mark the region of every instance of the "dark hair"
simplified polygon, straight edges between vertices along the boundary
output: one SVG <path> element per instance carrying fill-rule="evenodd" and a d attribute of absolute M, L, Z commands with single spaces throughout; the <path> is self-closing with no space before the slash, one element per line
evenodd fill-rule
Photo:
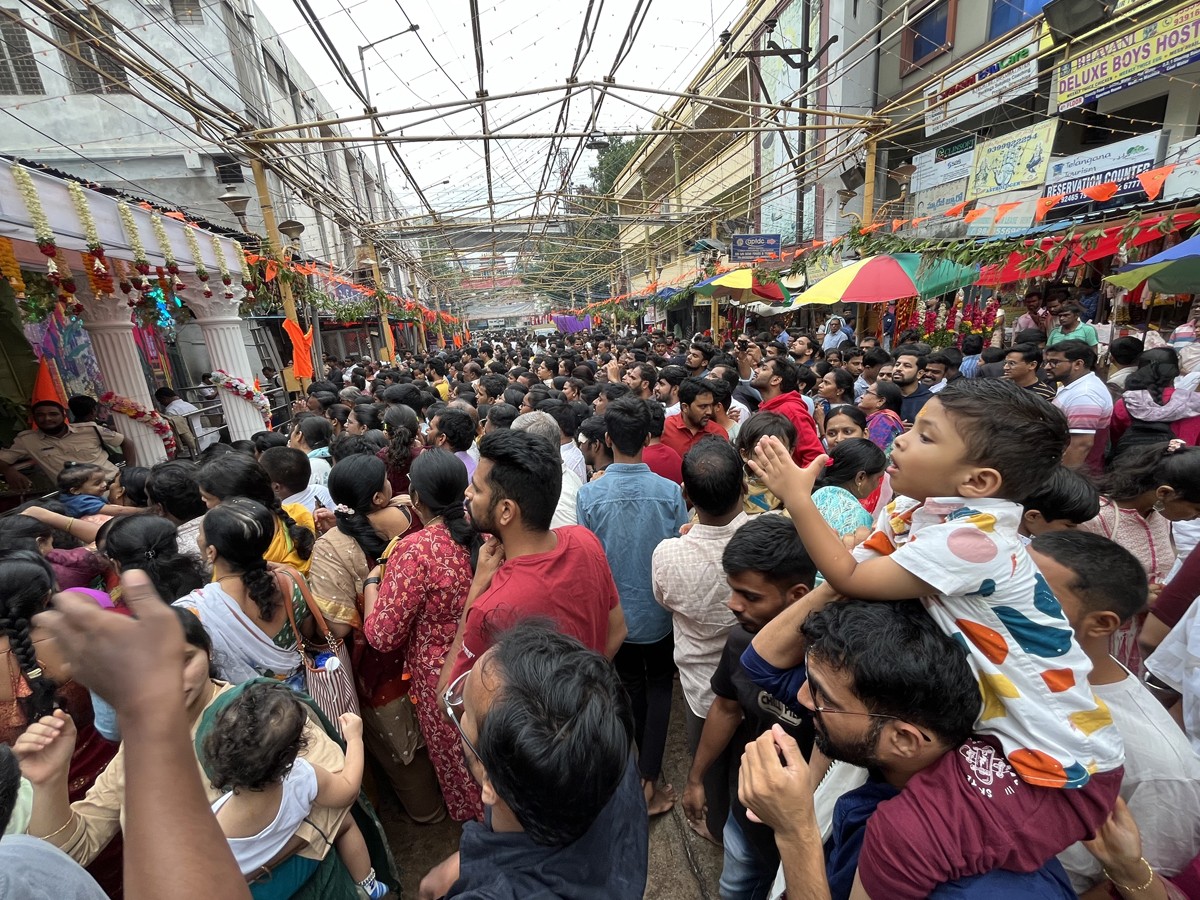
<path fill-rule="evenodd" d="M 482 538 L 465 514 L 465 492 L 468 482 L 466 467 L 453 453 L 440 449 L 432 449 L 421 453 L 413 462 L 410 472 L 410 486 L 412 491 L 417 494 L 421 503 L 432 511 L 435 516 L 441 516 L 454 541 L 469 551 L 473 569 L 477 561 Z"/>
<path fill-rule="evenodd" d="M 189 462 L 177 460 L 155 464 L 150 471 L 150 476 L 145 486 L 148 499 L 161 507 L 162 511 L 181 522 L 188 522 L 205 514 L 206 507 L 200 493 L 196 466 Z"/>
<path fill-rule="evenodd" d="M 986 364 L 990 364 L 1003 361 L 1007 352 L 1006 348 L 987 346 L 981 352 L 981 363 Z"/>
<path fill-rule="evenodd" d="M 448 444 L 454 452 L 462 452 L 468 450 L 474 439 L 476 432 L 476 425 L 470 414 L 463 410 L 450 407 L 439 410 L 435 417 L 439 420 L 438 431 L 445 436 Z"/>
<path fill-rule="evenodd" d="M 426 368 L 431 370 L 439 377 L 445 377 L 447 370 L 445 361 L 439 357 L 434 356 L 426 360 Z"/>
<path fill-rule="evenodd" d="M 1024 511 L 1038 511 L 1046 521 L 1067 520 L 1077 525 L 1088 521 L 1098 515 L 1100 508 L 1100 494 L 1093 483 L 1075 470 L 1059 465 L 1051 472 L 1047 481 L 1037 492 L 1021 501 Z"/>
<path fill-rule="evenodd" d="M 883 603 L 847 599 L 811 613 L 800 628 L 811 654 L 837 671 L 850 674 L 854 694 L 872 714 L 891 716 L 933 733 L 945 743 L 955 747 L 970 736 L 981 707 L 981 695 L 962 645 L 941 630 L 917 600 Z"/>
<path fill-rule="evenodd" d="M 272 482 L 280 484 L 292 494 L 303 491 L 308 486 L 311 475 L 311 464 L 305 452 L 291 447 L 271 447 L 263 452 L 258 461 Z"/>
<path fill-rule="evenodd" d="M 64 494 L 69 494 L 81 487 L 95 474 L 102 471 L 100 466 L 89 463 L 68 461 L 57 475 L 57 486 L 59 491 Z"/>
<path fill-rule="evenodd" d="M 202 743 L 203 763 L 213 788 L 220 791 L 258 791 L 282 781 L 305 746 L 303 730 L 308 718 L 303 702 L 286 684 L 257 681 L 247 685 L 220 710 Z"/>
<path fill-rule="evenodd" d="M 9 823 L 18 798 L 21 784 L 21 773 L 19 763 L 9 744 L 0 744 L 0 833 L 4 832 Z"/>
<path fill-rule="evenodd" d="M 1063 413 L 1044 399 L 1006 379 L 957 379 L 935 396 L 954 423 L 967 452 L 968 463 L 995 468 L 1003 479 L 998 495 L 1001 499 L 1018 500 L 1035 492 L 1043 486 L 1054 466 L 1059 464 L 1069 441 L 1067 422 Z"/>
<path fill-rule="evenodd" d="M 887 465 L 887 457 L 877 445 L 865 438 L 855 438 L 840 442 L 829 451 L 830 461 L 827 467 L 821 474 L 816 483 L 817 488 L 828 486 L 843 486 L 853 481 L 860 471 L 872 476 L 883 472 Z"/>
<path fill-rule="evenodd" d="M 382 555 L 388 542 L 374 527 L 369 520 L 374 495 L 380 491 L 387 476 L 387 467 L 384 461 L 373 455 L 357 454 L 343 460 L 330 471 L 327 486 L 331 498 L 338 506 L 352 509 L 352 513 L 335 510 L 337 526 L 340 531 L 355 540 L 371 565 Z"/>
<path fill-rule="evenodd" d="M 1098 359 L 1096 350 L 1084 341 L 1072 339 L 1059 342 L 1052 346 L 1046 348 L 1046 353 L 1061 353 L 1067 362 L 1083 361 L 1087 370 L 1094 370 Z"/>
<path fill-rule="evenodd" d="M 732 390 L 726 379 L 715 377 L 707 377 L 704 382 L 711 388 L 714 404 L 728 411 L 732 397 Z"/>
<path fill-rule="evenodd" d="M 783 414 L 760 410 L 752 415 L 740 428 L 737 437 L 737 450 L 744 456 L 750 456 L 761 439 L 767 436 L 774 436 L 783 441 L 790 451 L 794 451 L 798 438 L 798 433 L 794 423 Z"/>
<path fill-rule="evenodd" d="M 178 397 L 177 393 L 169 387 L 161 387 L 155 390 L 154 395 L 155 400 L 161 404 L 167 405 L 171 399 Z"/>
<path fill-rule="evenodd" d="M 608 404 L 603 414 L 606 432 L 614 448 L 625 456 L 633 456 L 641 452 L 649 437 L 650 431 L 649 411 L 646 402 L 635 396 L 629 395 L 620 398 Z"/>
<path fill-rule="evenodd" d="M 332 425 L 328 419 L 314 415 L 300 417 L 292 426 L 298 430 L 304 441 L 311 449 L 319 449 L 328 446 L 333 432 Z"/>
<path fill-rule="evenodd" d="M 621 382 L 607 382 L 600 385 L 600 392 L 605 397 L 607 401 L 612 402 L 621 398 L 632 394 L 631 390 L 628 386 Z"/>
<path fill-rule="evenodd" d="M 1172 347 L 1159 347 L 1141 353 L 1137 360 L 1137 369 L 1127 377 L 1125 385 L 1127 391 L 1145 390 L 1150 392 L 1158 406 L 1164 403 L 1164 390 L 1173 387 L 1174 381 L 1180 374 L 1180 369 L 1178 353 Z"/>
<path fill-rule="evenodd" d="M 322 391 L 312 392 L 310 389 L 310 396 L 318 401 L 320 407 L 323 413 L 328 414 L 334 414 L 331 409 L 335 406 L 343 407 L 346 411 L 341 419 L 344 425 L 344 415 L 348 415 L 348 407 L 340 403 L 338 394 L 334 392 Z"/>
<path fill-rule="evenodd" d="M 1114 339 L 1109 345 L 1109 355 L 1112 360 L 1122 366 L 1132 365 L 1144 351 L 1144 343 L 1141 339 L 1130 336 L 1125 336 Z"/>
<path fill-rule="evenodd" d="M 46 610 L 48 601 L 55 588 L 55 577 L 50 564 L 35 550 L 13 550 L 0 553 L 0 582 L 6 586 L 0 593 L 0 631 L 8 640 L 10 650 L 31 692 L 22 698 L 18 690 L 18 703 L 28 722 L 32 723 L 55 711 L 58 686 L 40 667 L 30 631 L 32 617 Z"/>
<path fill-rule="evenodd" d="M 650 415 L 649 432 L 651 438 L 660 438 L 665 428 L 665 409 L 662 404 L 655 400 L 647 400 L 646 403 Z"/>
<path fill-rule="evenodd" d="M 487 414 L 486 421 L 498 429 L 506 429 L 510 427 L 520 413 L 518 408 L 507 402 L 491 404 Z"/>
<path fill-rule="evenodd" d="M 657 381 L 664 381 L 672 387 L 678 388 L 686 378 L 690 377 L 687 370 L 681 366 L 677 365 L 667 365 L 660 369 L 657 374 Z"/>
<path fill-rule="evenodd" d="M 603 416 L 589 416 L 579 425 L 578 435 L 582 436 L 588 443 L 598 443 L 604 446 L 604 439 L 607 432 L 607 427 Z"/>
<path fill-rule="evenodd" d="M 627 696 L 613 667 L 605 658 L 543 622 L 526 619 L 500 635 L 482 667 L 500 683 L 491 705 L 483 717 L 475 743 L 479 757 L 497 794 L 505 801 L 531 839 L 540 846 L 567 846 L 581 837 L 602 812 L 626 775 L 634 726 Z"/>
<path fill-rule="evenodd" d="M 119 564 L 123 571 L 138 569 L 145 572 L 163 599 L 169 604 L 199 588 L 207 581 L 198 558 L 179 553 L 176 526 L 166 519 L 156 516 L 140 515 L 116 518 L 106 535 L 104 546 L 105 556 Z"/>
<path fill-rule="evenodd" d="M 251 440 L 254 445 L 256 453 L 260 454 L 273 447 L 287 446 L 288 439 L 286 435 L 272 431 L 262 431 L 256 433 L 251 436 Z"/>
<path fill-rule="evenodd" d="M 407 472 L 413 457 L 413 444 L 418 433 L 419 423 L 416 413 L 411 407 L 405 404 L 391 406 L 382 414 L 386 434 L 390 437 L 386 457 L 386 462 L 390 473 L 402 474 Z"/>
<path fill-rule="evenodd" d="M 1047 339 L 1046 333 L 1040 329 L 1036 328 L 1023 329 L 1015 334 L 1014 343 L 1031 343 L 1035 345 L 1044 345 Z"/>
<path fill-rule="evenodd" d="M 926 353 L 922 352 L 922 348 L 914 344 L 904 344 L 892 350 L 892 357 L 893 361 L 898 361 L 901 356 L 910 356 L 916 358 L 916 365 L 918 369 L 924 369 L 928 361 L 928 357 Z"/>
<path fill-rule="evenodd" d="M 863 363 L 865 368 L 880 367 L 892 361 L 890 353 L 882 348 L 877 346 L 865 351 L 863 355 Z"/>
<path fill-rule="evenodd" d="M 206 543 L 215 549 L 219 557 L 231 566 L 235 573 L 240 575 L 248 593 L 256 605 L 262 619 L 269 620 L 274 616 L 280 602 L 290 602 L 282 597 L 275 579 L 268 569 L 265 555 L 274 538 L 275 518 L 267 507 L 251 499 L 236 496 L 228 498 L 205 515 L 202 526 Z"/>
<path fill-rule="evenodd" d="M 486 478 L 493 495 L 493 506 L 501 500 L 511 500 L 520 508 L 523 526 L 528 530 L 544 531 L 549 529 L 561 491 L 562 473 L 562 459 L 558 449 L 538 435 L 507 429 L 487 434 L 480 444 L 481 459 L 487 459 L 492 463 Z"/>
<path fill-rule="evenodd" d="M 875 392 L 883 403 L 883 409 L 888 409 L 899 415 L 901 411 L 904 397 L 901 388 L 890 381 L 885 379 L 877 379 L 872 386 Z"/>
<path fill-rule="evenodd" d="M 190 610 L 172 606 L 172 609 L 182 626 L 186 643 L 203 651 L 209 659 L 209 677 L 215 680 L 219 677 L 217 668 L 212 660 L 213 650 L 211 639 L 199 617 Z"/>
<path fill-rule="evenodd" d="M 689 500 L 696 509 L 711 515 L 723 515 L 735 507 L 740 507 L 743 487 L 743 463 L 737 451 L 726 440 L 714 435 L 703 436 L 684 456 L 682 463 L 682 481 Z"/>
<path fill-rule="evenodd" d="M 832 405 L 825 418 L 826 426 L 830 420 L 836 416 L 845 416 L 851 419 L 857 426 L 865 431 L 866 427 L 866 415 L 855 406 L 848 404 Z"/>
<path fill-rule="evenodd" d="M 263 505 L 277 518 L 286 530 L 298 556 L 302 559 L 310 559 L 316 536 L 311 530 L 296 523 L 283 508 L 280 500 L 272 490 L 270 477 L 258 461 L 239 455 L 227 455 L 206 463 L 200 469 L 198 481 L 203 490 L 223 501 L 231 497 L 244 497 Z M 274 532 L 270 529 L 264 553 L 269 546 Z"/>
<path fill-rule="evenodd" d="M 982 352 L 983 346 L 983 339 L 982 335 L 971 334 L 964 336 L 962 343 L 962 350 L 963 354 L 969 356 L 978 355 Z"/>
<path fill-rule="evenodd" d="M 94 414 L 99 405 L 98 401 L 93 397 L 85 395 L 74 395 L 68 398 L 67 405 L 72 415 L 77 422 L 85 419 Z"/>
<path fill-rule="evenodd" d="M 40 554 L 36 541 L 53 537 L 56 531 L 49 525 L 31 516 L 21 515 L 19 513 L 0 517 L 0 551 L 26 551 Z"/>
<path fill-rule="evenodd" d="M 483 388 L 484 392 L 489 399 L 494 399 L 502 396 L 508 385 L 507 378 L 499 374 L 485 374 L 479 380 L 479 385 Z"/>
<path fill-rule="evenodd" d="M 256 450 L 254 443 L 249 440 L 235 440 L 229 445 L 232 451 L 243 454 L 251 458 L 255 458 Z"/>
<path fill-rule="evenodd" d="M 1101 493 L 1115 501 L 1132 499 L 1159 487 L 1169 485 L 1187 502 L 1200 504 L 1200 447 L 1185 447 L 1171 451 L 1172 442 L 1168 442 L 1127 451 L 1114 459 L 1109 470 L 1098 479 L 1097 486 Z"/>
<path fill-rule="evenodd" d="M 727 543 L 722 556 L 722 568 L 727 575 L 734 575 L 749 571 L 757 572 L 774 585 L 785 590 L 801 583 L 811 588 L 815 582 L 816 568 L 790 519 L 777 515 L 759 515 L 740 527 Z"/>
<path fill-rule="evenodd" d="M 780 377 L 781 381 L 779 388 L 782 394 L 798 390 L 801 367 L 785 355 L 781 355 L 774 358 L 764 358 L 763 363 L 771 366 L 772 375 Z"/>
<path fill-rule="evenodd" d="M 1069 587 L 1083 601 L 1087 612 L 1111 611 L 1117 614 L 1122 624 L 1144 610 L 1148 600 L 1148 587 L 1145 570 L 1138 560 L 1130 551 L 1113 541 L 1091 532 L 1069 530 L 1049 532 L 1034 537 L 1030 549 L 1047 556 L 1070 571 L 1074 577 Z"/>
<path fill-rule="evenodd" d="M 365 430 L 380 430 L 382 427 L 382 421 L 379 408 L 373 404 L 365 403 L 361 403 L 354 406 L 352 412 L 360 425 L 364 426 Z"/>
<path fill-rule="evenodd" d="M 147 491 L 150 474 L 150 468 L 141 466 L 125 466 L 119 472 L 120 483 L 125 495 L 134 506 L 140 508 L 146 508 L 150 502 Z"/>
<path fill-rule="evenodd" d="M 681 404 L 689 405 L 695 402 L 700 395 L 707 393 L 712 395 L 712 386 L 705 379 L 693 376 L 689 376 L 683 380 L 679 386 L 679 400 Z"/>
<path fill-rule="evenodd" d="M 1043 355 L 1042 351 L 1036 344 L 1030 343 L 1019 343 L 1011 346 L 1007 349 L 1006 354 L 1019 354 L 1023 362 L 1027 364 L 1034 363 L 1040 365 L 1043 360 Z"/>

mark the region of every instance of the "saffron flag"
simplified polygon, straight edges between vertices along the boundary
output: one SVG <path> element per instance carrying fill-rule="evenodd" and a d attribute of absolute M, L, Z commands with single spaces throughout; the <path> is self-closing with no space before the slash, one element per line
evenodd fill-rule
<path fill-rule="evenodd" d="M 303 333 L 298 324 L 290 319 L 285 319 L 282 327 L 292 342 L 293 348 L 293 370 L 296 378 L 312 378 L 314 373 L 312 358 L 312 351 L 313 331 L 311 324 L 307 334 Z"/>
<path fill-rule="evenodd" d="M 1063 194 L 1057 194 L 1038 199 L 1034 216 L 1035 222 L 1042 222 L 1050 210 L 1060 202 L 1067 195 Z"/>
<path fill-rule="evenodd" d="M 962 217 L 964 222 L 971 223 L 983 216 L 990 208 L 983 206 L 977 206 L 976 208 L 967 213 Z"/>
<path fill-rule="evenodd" d="M 1020 200 L 1015 202 L 1009 202 L 1001 204 L 996 208 L 995 222 L 999 222 L 1021 204 Z"/>
<path fill-rule="evenodd" d="M 944 214 L 947 217 L 955 217 L 961 215 L 966 208 L 972 201 L 970 200 L 965 200 L 947 209 Z"/>
<path fill-rule="evenodd" d="M 1137 177 L 1146 193 L 1149 200 L 1156 200 L 1162 191 L 1165 181 L 1176 167 L 1175 163 L 1163 166 L 1141 173 Z"/>
<path fill-rule="evenodd" d="M 1090 187 L 1082 188 L 1080 192 L 1091 199 L 1100 202 L 1104 202 L 1110 199 L 1116 194 L 1119 189 L 1119 185 L 1114 182 L 1105 182 Z"/>

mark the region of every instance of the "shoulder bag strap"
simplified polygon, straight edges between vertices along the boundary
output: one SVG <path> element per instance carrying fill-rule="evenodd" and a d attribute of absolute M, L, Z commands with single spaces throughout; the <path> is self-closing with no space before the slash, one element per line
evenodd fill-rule
<path fill-rule="evenodd" d="M 324 636 L 331 650 L 336 650 L 338 639 L 333 636 L 303 577 L 293 567 L 285 565 L 278 565 L 276 569 L 277 583 L 281 575 L 286 576 L 299 591 L 304 600 L 309 613 L 313 618 L 318 633 Z M 292 625 L 298 645 L 302 644 L 303 639 L 295 620 L 295 615 L 289 591 L 285 597 L 287 614 Z"/>

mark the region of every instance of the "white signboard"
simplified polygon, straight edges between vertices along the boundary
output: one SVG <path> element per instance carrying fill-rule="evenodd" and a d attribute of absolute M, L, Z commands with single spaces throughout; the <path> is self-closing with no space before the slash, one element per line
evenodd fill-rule
<path fill-rule="evenodd" d="M 1065 195 L 1059 205 L 1064 206 L 1093 202 L 1080 191 L 1107 182 L 1116 182 L 1120 187 L 1110 202 L 1126 201 L 1143 190 L 1136 176 L 1152 168 L 1156 160 L 1162 132 L 1156 131 L 1144 135 L 1130 138 L 1067 157 L 1051 160 L 1043 196 Z"/>
<path fill-rule="evenodd" d="M 1175 168 L 1165 181 L 1161 199 L 1167 200 L 1200 196 L 1200 137 L 1176 143 L 1169 147 L 1163 165 L 1175 164 Z"/>
<path fill-rule="evenodd" d="M 965 200 L 968 180 L 964 178 L 959 180 L 915 193 L 912 199 L 912 212 L 915 219 L 927 218 L 915 226 L 915 233 L 923 237 L 949 237 L 961 235 L 963 231 L 963 224 L 960 218 L 945 218 L 944 213 L 949 209 Z"/>
<path fill-rule="evenodd" d="M 967 236 L 976 237 L 1002 237 L 1015 235 L 1027 231 L 1032 224 L 1041 192 L 1039 188 L 1011 191 L 989 197 L 979 205 L 987 207 L 986 212 L 967 226 Z M 1000 206 L 1018 202 L 1019 205 L 1006 212 L 1001 220 L 996 222 L 996 216 L 1001 213 Z"/>
<path fill-rule="evenodd" d="M 973 163 L 975 139 L 973 135 L 954 142 L 938 147 L 917 155 L 912 160 L 917 170 L 912 174 L 911 189 L 914 194 L 960 179 L 969 177 Z"/>
<path fill-rule="evenodd" d="M 1038 81 L 1038 52 L 1037 27 L 1027 30 L 998 46 L 983 60 L 954 68 L 935 79 L 924 91 L 925 109 L 925 134 L 929 136 L 957 125 L 1000 103 L 1008 102 L 1036 90 Z"/>

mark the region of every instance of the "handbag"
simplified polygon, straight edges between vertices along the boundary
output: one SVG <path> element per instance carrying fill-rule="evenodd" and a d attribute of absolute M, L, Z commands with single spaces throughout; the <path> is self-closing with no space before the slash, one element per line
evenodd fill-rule
<path fill-rule="evenodd" d="M 348 712 L 360 715 L 360 707 L 352 670 L 350 655 L 344 641 L 332 635 L 304 580 L 288 567 L 281 567 L 275 571 L 278 584 L 281 575 L 286 576 L 301 593 L 319 634 L 324 634 L 325 647 L 315 643 L 307 645 L 296 620 L 290 591 L 280 587 L 285 599 L 285 609 L 303 662 L 307 692 L 325 715 L 340 729 L 339 716 Z M 326 657 L 318 664 L 317 659 L 322 656 Z"/>

